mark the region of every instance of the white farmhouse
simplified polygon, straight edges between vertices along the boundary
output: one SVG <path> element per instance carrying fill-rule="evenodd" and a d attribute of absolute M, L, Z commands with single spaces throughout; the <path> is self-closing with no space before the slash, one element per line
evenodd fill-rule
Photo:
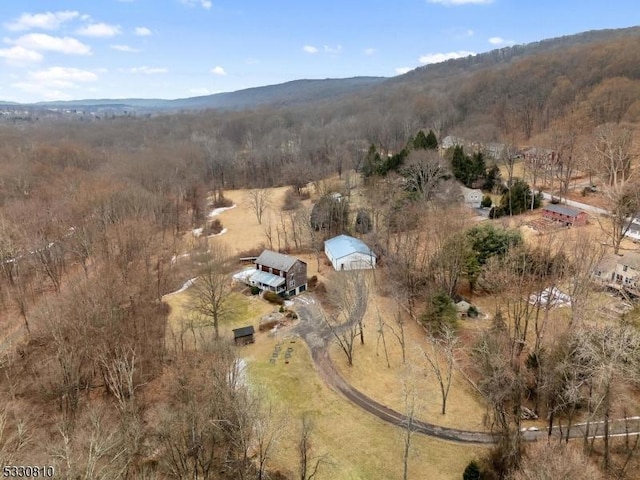
<path fill-rule="evenodd" d="M 461 191 L 464 203 L 468 206 L 472 208 L 480 208 L 482 203 L 483 198 L 483 194 L 482 190 L 478 189 L 467 188 L 466 186 L 461 186 Z"/>
<path fill-rule="evenodd" d="M 340 235 L 331 239 L 325 241 L 325 253 L 335 270 L 344 270 L 373 269 L 376 265 L 376 255 L 365 243 L 358 239 L 345 235 Z"/>

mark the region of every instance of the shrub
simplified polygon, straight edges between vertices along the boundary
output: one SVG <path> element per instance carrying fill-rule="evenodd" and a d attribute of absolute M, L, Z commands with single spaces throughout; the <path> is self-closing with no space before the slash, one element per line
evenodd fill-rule
<path fill-rule="evenodd" d="M 467 316 L 471 318 L 477 318 L 479 313 L 478 309 L 473 305 L 471 305 L 467 310 Z"/>
<path fill-rule="evenodd" d="M 479 480 L 481 477 L 481 473 L 480 468 L 475 461 L 471 461 L 464 470 L 463 475 L 463 480 Z"/>
<path fill-rule="evenodd" d="M 260 288 L 256 286 L 251 286 L 250 289 L 252 295 L 258 295 L 260 292 Z"/>
<path fill-rule="evenodd" d="M 217 234 L 221 233 L 223 229 L 223 225 L 219 219 L 215 219 L 209 223 L 208 228 L 209 234 Z"/>
<path fill-rule="evenodd" d="M 280 305 L 279 311 L 280 313 L 284 313 L 285 311 L 284 306 L 282 305 Z"/>
<path fill-rule="evenodd" d="M 490 208 L 492 205 L 492 200 L 490 196 L 489 195 L 485 195 L 482 200 L 481 203 L 481 207 L 484 208 Z"/>
<path fill-rule="evenodd" d="M 318 278 L 317 275 L 313 275 L 309 280 L 308 278 L 308 287 L 309 289 L 313 289 L 317 286 L 318 282 Z"/>
<path fill-rule="evenodd" d="M 285 192 L 284 202 L 281 209 L 285 211 L 295 210 L 299 208 L 301 204 L 300 197 L 296 191 L 292 187 Z"/>
<path fill-rule="evenodd" d="M 272 303 L 279 305 L 283 305 L 284 303 L 284 299 L 280 296 L 274 292 L 269 291 L 265 291 L 263 295 L 263 298 L 269 302 Z"/>
<path fill-rule="evenodd" d="M 457 324 L 457 311 L 451 298 L 446 293 L 441 291 L 434 294 L 429 298 L 427 308 L 420 318 L 422 324 L 426 326 L 430 330 L 432 334 L 438 334 L 445 327 L 456 328 Z"/>

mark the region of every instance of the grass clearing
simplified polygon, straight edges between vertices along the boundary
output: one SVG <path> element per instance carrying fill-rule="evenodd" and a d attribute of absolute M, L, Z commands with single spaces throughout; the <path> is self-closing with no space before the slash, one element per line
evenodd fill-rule
<path fill-rule="evenodd" d="M 486 409 L 482 398 L 458 371 L 454 371 L 447 401 L 447 410 L 445 415 L 441 414 L 441 396 L 439 384 L 422 351 L 430 351 L 426 334 L 420 325 L 410 319 L 405 319 L 406 364 L 402 365 L 402 350 L 399 343 L 390 330 L 385 327 L 385 341 L 390 367 L 388 367 L 382 338 L 378 334 L 378 311 L 383 319 L 395 328 L 394 318 L 395 310 L 391 299 L 372 295 L 365 320 L 365 344 L 361 345 L 358 339 L 354 347 L 354 365 L 349 367 L 343 352 L 334 343 L 331 352 L 334 362 L 341 373 L 353 386 L 377 401 L 401 412 L 406 412 L 406 392 L 415 396 L 416 417 L 422 420 L 444 426 L 472 430 L 485 430 L 483 420 Z"/>
<path fill-rule="evenodd" d="M 220 333 L 222 337 L 227 337 L 232 340 L 232 329 L 248 325 L 253 325 L 257 332 L 260 318 L 270 312 L 277 311 L 277 307 L 268 303 L 258 296 L 248 296 L 234 290 L 228 297 L 228 312 L 224 314 L 220 323 Z M 191 316 L 188 308 L 189 296 L 189 289 L 185 291 L 165 296 L 163 300 L 172 308 L 169 315 L 166 341 L 168 346 L 180 341 L 180 335 L 183 331 L 182 344 L 187 348 L 193 348 L 202 334 L 210 335 L 213 330 L 212 326 L 197 326 L 191 331 L 188 326 Z"/>
<path fill-rule="evenodd" d="M 402 479 L 402 468 L 403 430 L 388 424 L 363 411 L 340 396 L 325 385 L 316 373 L 306 345 L 299 339 L 294 339 L 295 343 L 283 336 L 272 337 L 265 333 L 259 333 L 255 344 L 244 347 L 239 351 L 248 361 L 247 370 L 251 383 L 259 389 L 261 396 L 276 405 L 281 405 L 289 421 L 281 430 L 282 435 L 274 453 L 270 466 L 292 474 L 298 459 L 295 446 L 299 429 L 300 418 L 305 414 L 310 415 L 315 425 L 312 441 L 314 455 L 326 455 L 327 463 L 322 467 L 321 477 L 339 480 L 346 479 Z M 469 461 L 482 455 L 485 451 L 484 447 L 460 445 L 414 434 L 410 461 L 409 478 L 449 479 L 459 478 Z M 278 342 L 282 342 L 281 352 L 274 365 L 269 361 Z M 284 363 L 283 353 L 289 345 L 294 349 L 288 364 Z"/>

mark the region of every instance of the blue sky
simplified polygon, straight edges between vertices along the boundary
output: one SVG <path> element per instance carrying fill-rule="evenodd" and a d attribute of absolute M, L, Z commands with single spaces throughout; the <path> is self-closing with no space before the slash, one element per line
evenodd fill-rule
<path fill-rule="evenodd" d="M 636 0 L 325 0 L 26 0 L 17 2 L 2 0 L 0 7 L 0 100 L 27 102 L 62 99 L 103 98 L 178 98 L 229 91 L 305 78 L 338 78 L 354 76 L 393 76 L 418 66 L 449 58 L 483 52 L 497 48 L 595 29 L 625 27 L 640 24 L 640 10 Z"/>

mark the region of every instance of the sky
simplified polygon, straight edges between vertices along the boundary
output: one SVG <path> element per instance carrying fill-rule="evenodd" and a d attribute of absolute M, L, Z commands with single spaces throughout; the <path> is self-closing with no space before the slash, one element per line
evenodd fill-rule
<path fill-rule="evenodd" d="M 395 76 L 417 67 L 451 58 L 462 57 L 508 46 L 597 29 L 626 27 L 640 24 L 640 8 L 635 0 L 224 0 L 0 0 L 0 100 L 27 103 L 40 101 L 97 98 L 183 98 L 281 83 L 297 79 L 342 78 L 357 76 Z"/>

